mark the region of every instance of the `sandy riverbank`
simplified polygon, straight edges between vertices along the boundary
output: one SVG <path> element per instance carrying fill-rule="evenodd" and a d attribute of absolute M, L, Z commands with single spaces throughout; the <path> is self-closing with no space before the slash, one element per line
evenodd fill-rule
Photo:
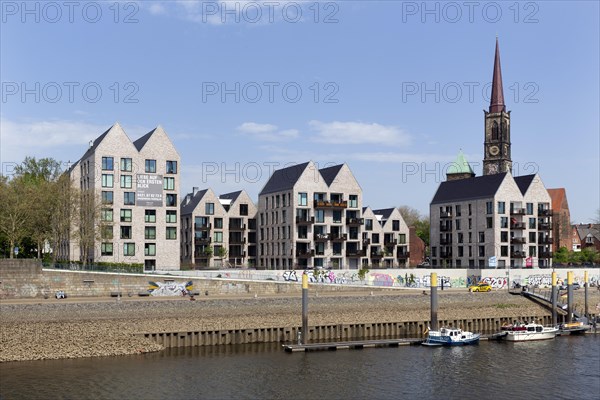
<path fill-rule="evenodd" d="M 161 350 L 161 346 L 146 339 L 134 337 L 133 333 L 299 326 L 301 322 L 301 303 L 299 297 L 239 298 L 213 298 L 199 297 L 195 302 L 183 299 L 163 300 L 146 299 L 133 301 L 128 299 L 104 301 L 63 302 L 53 299 L 21 303 L 0 303 L 0 362 L 26 360 L 122 355 Z M 362 294 L 309 297 L 309 325 L 380 322 L 420 321 L 429 319 L 429 296 L 419 291 L 399 294 L 376 293 L 372 296 Z M 473 293 L 446 291 L 440 293 L 440 319 L 454 319 L 499 317 L 516 318 L 522 316 L 547 315 L 547 310 L 520 296 L 511 295 L 506 292 Z M 590 306 L 593 310 L 600 301 L 600 294 L 595 290 L 590 297 Z M 575 303 L 578 309 L 583 310 L 583 291 L 577 291 Z"/>

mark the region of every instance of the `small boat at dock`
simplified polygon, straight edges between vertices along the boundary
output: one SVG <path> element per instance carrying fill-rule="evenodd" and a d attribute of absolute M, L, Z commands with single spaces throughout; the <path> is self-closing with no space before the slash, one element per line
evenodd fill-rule
<path fill-rule="evenodd" d="M 591 329 L 591 325 L 588 323 L 587 318 L 582 318 L 581 320 L 577 320 L 572 322 L 559 325 L 559 330 L 558 335 L 576 335 L 583 334 L 587 331 Z"/>
<path fill-rule="evenodd" d="M 481 334 L 464 331 L 458 328 L 448 328 L 444 327 L 437 331 L 428 330 L 428 335 L 426 339 L 422 344 L 428 346 L 455 346 L 477 344 L 479 341 Z"/>
<path fill-rule="evenodd" d="M 533 322 L 527 324 L 519 323 L 503 326 L 501 332 L 495 335 L 495 338 L 508 341 L 522 341 L 545 340 L 555 338 L 559 331 L 558 327 L 546 327 L 531 321 Z"/>

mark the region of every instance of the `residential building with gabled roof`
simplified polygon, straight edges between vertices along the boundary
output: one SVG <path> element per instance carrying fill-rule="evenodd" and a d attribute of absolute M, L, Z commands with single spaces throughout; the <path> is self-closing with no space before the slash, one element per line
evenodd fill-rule
<path fill-rule="evenodd" d="M 133 143 L 119 124 L 115 123 L 112 127 L 93 140 L 83 156 L 67 171 L 75 185 L 80 189 L 83 197 L 82 219 L 93 219 L 95 223 L 86 225 L 80 224 L 78 234 L 72 234 L 68 249 L 63 249 L 65 258 L 76 261 L 136 264 L 143 264 L 146 271 L 158 269 L 164 270 L 179 269 L 179 233 L 178 202 L 180 157 L 165 131 L 159 126 Z"/>

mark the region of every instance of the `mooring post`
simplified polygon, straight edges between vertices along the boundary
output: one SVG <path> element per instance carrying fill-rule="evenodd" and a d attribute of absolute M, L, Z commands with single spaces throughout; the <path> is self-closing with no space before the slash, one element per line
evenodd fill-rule
<path fill-rule="evenodd" d="M 588 270 L 584 271 L 584 300 L 585 316 L 588 320 L 588 324 L 590 319 L 588 301 L 588 289 L 589 285 L 588 276 Z"/>
<path fill-rule="evenodd" d="M 305 271 L 302 276 L 302 321 L 301 340 L 302 344 L 306 344 L 307 340 L 308 324 L 308 276 Z"/>
<path fill-rule="evenodd" d="M 567 304 L 567 323 L 568 323 L 572 322 L 573 302 L 573 285 L 572 287 L 573 279 L 573 271 L 568 271 L 567 274 L 567 293 L 568 297 Z"/>
<path fill-rule="evenodd" d="M 436 331 L 438 330 L 438 304 L 437 281 L 437 273 L 433 272 L 432 271 L 430 281 L 431 303 L 431 330 Z"/>
<path fill-rule="evenodd" d="M 557 309 L 556 311 L 557 303 L 557 274 L 556 272 L 552 272 L 551 281 L 551 291 L 552 313 L 552 326 L 556 326 L 557 324 Z"/>

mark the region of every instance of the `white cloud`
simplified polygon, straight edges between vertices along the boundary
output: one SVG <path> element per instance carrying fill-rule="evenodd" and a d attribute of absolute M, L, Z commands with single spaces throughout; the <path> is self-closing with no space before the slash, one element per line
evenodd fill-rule
<path fill-rule="evenodd" d="M 156 15 L 162 15 L 166 14 L 167 11 L 165 7 L 162 3 L 151 3 L 148 9 L 151 14 Z"/>
<path fill-rule="evenodd" d="M 295 129 L 279 130 L 277 126 L 272 124 L 261 124 L 253 122 L 245 122 L 236 128 L 237 131 L 246 136 L 265 141 L 278 141 L 294 139 L 299 136 L 299 131 Z"/>
<path fill-rule="evenodd" d="M 344 122 L 336 121 L 327 123 L 313 120 L 309 122 L 310 129 L 317 132 L 313 139 L 319 142 L 337 144 L 375 144 L 399 146 L 410 144 L 411 138 L 407 133 L 396 127 L 392 126 L 386 126 L 375 123 L 349 122 Z"/>

